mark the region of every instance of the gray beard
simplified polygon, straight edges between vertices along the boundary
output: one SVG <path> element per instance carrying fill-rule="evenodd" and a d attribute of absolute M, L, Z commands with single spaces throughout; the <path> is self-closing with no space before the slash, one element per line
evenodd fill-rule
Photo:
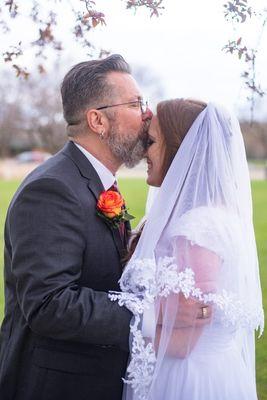
<path fill-rule="evenodd" d="M 127 168 L 132 168 L 138 164 L 144 157 L 145 152 L 144 139 L 141 138 L 141 132 L 138 138 L 133 139 L 130 135 L 122 137 L 117 133 L 114 126 L 112 126 L 109 135 L 106 139 L 108 145 L 113 155 L 119 160 L 124 163 Z"/>

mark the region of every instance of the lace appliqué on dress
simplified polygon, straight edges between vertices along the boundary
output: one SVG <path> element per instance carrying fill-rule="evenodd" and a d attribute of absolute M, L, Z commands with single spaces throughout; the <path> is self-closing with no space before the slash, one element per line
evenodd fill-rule
<path fill-rule="evenodd" d="M 203 293 L 201 289 L 196 287 L 195 276 L 194 271 L 190 268 L 186 268 L 182 271 L 178 272 L 175 258 L 166 256 L 158 260 L 157 268 L 154 259 L 138 259 L 132 260 L 123 274 L 120 281 L 120 286 L 123 292 L 110 292 L 109 297 L 111 301 L 118 301 L 118 305 L 127 307 L 134 315 L 130 328 L 133 338 L 131 359 L 127 369 L 127 377 L 124 382 L 131 385 L 140 400 L 146 400 L 153 379 L 153 375 L 156 362 L 156 354 L 154 349 L 152 343 L 146 341 L 142 334 L 140 327 L 141 318 L 145 310 L 149 308 L 154 302 L 157 297 L 166 297 L 172 293 L 181 293 L 187 298 L 192 297 L 206 304 L 213 304 L 215 311 L 219 313 L 220 320 L 225 326 L 242 327 L 253 329 L 261 327 L 260 336 L 263 330 L 263 314 L 261 310 L 253 310 L 239 300 L 236 295 L 228 292 L 224 290 L 220 293 Z"/>
<path fill-rule="evenodd" d="M 120 281 L 120 286 L 123 292 L 109 292 L 110 301 L 118 301 L 118 305 L 127 307 L 133 314 L 133 318 L 130 327 L 130 331 L 132 334 L 132 340 L 131 359 L 127 369 L 127 378 L 122 380 L 126 383 L 131 385 L 140 400 L 145 400 L 150 386 L 152 382 L 156 359 L 155 352 L 151 343 L 146 343 L 144 338 L 140 329 L 140 324 L 142 315 L 147 308 L 153 303 L 157 293 L 157 289 L 155 275 L 155 262 L 151 259 L 139 259 L 129 264 L 124 272 Z"/>

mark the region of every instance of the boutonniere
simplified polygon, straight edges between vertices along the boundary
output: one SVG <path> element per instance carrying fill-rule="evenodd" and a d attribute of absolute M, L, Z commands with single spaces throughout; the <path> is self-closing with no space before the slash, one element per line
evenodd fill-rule
<path fill-rule="evenodd" d="M 130 215 L 127 211 L 124 200 L 120 193 L 112 190 L 108 190 L 101 193 L 98 200 L 96 208 L 97 208 L 97 215 L 104 219 L 108 223 L 117 228 L 118 228 L 121 222 L 129 221 L 135 217 Z"/>

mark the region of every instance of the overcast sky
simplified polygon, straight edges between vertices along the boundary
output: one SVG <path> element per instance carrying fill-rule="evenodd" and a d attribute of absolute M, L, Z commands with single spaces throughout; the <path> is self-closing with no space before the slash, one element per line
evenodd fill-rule
<path fill-rule="evenodd" d="M 248 21 L 247 25 L 239 25 L 238 30 L 234 33 L 232 24 L 225 22 L 222 5 L 225 1 L 213 0 L 200 1 L 196 0 L 185 1 L 173 0 L 167 0 L 163 2 L 166 7 L 159 18 L 148 18 L 148 13 L 139 11 L 135 17 L 130 11 L 125 12 L 121 1 L 102 1 L 103 7 L 106 11 L 108 25 L 95 33 L 96 39 L 103 47 L 107 47 L 113 52 L 122 53 L 131 64 L 142 64 L 156 73 L 162 82 L 166 97 L 182 97 L 186 96 L 221 102 L 228 106 L 238 109 L 245 108 L 247 92 L 243 88 L 240 76 L 244 66 L 234 57 L 226 54 L 221 50 L 230 38 L 237 38 L 242 35 L 253 46 L 257 44 L 261 33 L 258 20 Z M 263 86 L 267 88 L 267 28 L 266 26 L 259 48 L 258 76 Z M 253 0 L 249 4 L 262 8 L 267 5 L 267 1 Z M 111 9 L 106 3 L 113 5 Z"/>
<path fill-rule="evenodd" d="M 222 5 L 225 1 L 217 0 L 192 0 L 188 1 L 174 0 L 163 0 L 165 8 L 159 18 L 150 18 L 147 10 L 139 10 L 135 16 L 131 10 L 125 10 L 125 2 L 118 0 L 96 0 L 97 8 L 105 13 L 107 26 L 95 28 L 92 34 L 92 41 L 102 47 L 114 52 L 122 54 L 130 64 L 146 67 L 157 80 L 164 89 L 164 98 L 181 97 L 195 97 L 208 101 L 212 100 L 222 103 L 240 113 L 249 110 L 245 100 L 248 94 L 244 89 L 240 75 L 243 70 L 243 65 L 232 56 L 224 53 L 221 49 L 231 38 L 236 39 L 240 36 L 244 37 L 250 45 L 255 46 L 261 38 L 257 68 L 258 77 L 263 87 L 267 89 L 267 26 L 261 37 L 259 21 L 254 19 L 242 25 L 234 33 L 232 24 L 225 22 Z M 87 58 L 70 39 L 68 48 L 65 52 L 63 59 L 67 60 L 63 69 L 68 70 L 71 65 Z M 266 100 L 258 105 L 258 115 L 267 118 Z M 259 8 L 267 7 L 267 0 L 251 0 L 250 4 Z M 65 13 L 65 30 L 61 35 L 67 35 L 68 17 Z M 78 0 L 71 0 L 74 5 Z"/>

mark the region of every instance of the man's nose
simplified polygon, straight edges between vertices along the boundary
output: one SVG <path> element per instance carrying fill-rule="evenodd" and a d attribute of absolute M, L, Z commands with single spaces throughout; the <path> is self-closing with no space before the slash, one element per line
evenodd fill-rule
<path fill-rule="evenodd" d="M 142 121 L 151 120 L 153 116 L 153 112 L 151 111 L 149 107 L 148 106 L 146 110 L 142 115 Z"/>

